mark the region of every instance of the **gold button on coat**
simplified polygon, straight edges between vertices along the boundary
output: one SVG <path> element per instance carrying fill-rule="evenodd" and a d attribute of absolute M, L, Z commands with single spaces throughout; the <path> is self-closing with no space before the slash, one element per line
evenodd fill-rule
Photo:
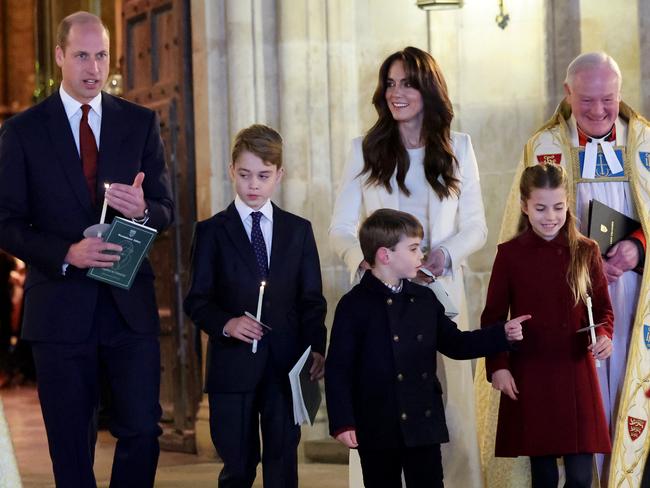
<path fill-rule="evenodd" d="M 386 302 L 389 306 L 390 305 L 393 303 L 392 298 L 388 298 Z"/>
<path fill-rule="evenodd" d="M 428 378 L 428 374 L 427 372 L 423 372 L 421 376 L 423 380 L 426 380 Z"/>
<path fill-rule="evenodd" d="M 401 373 L 400 372 L 397 376 L 398 381 L 403 381 L 404 377 L 405 376 Z"/>
<path fill-rule="evenodd" d="M 394 335 L 393 338 L 394 342 L 399 342 L 399 337 L 398 335 Z"/>
<path fill-rule="evenodd" d="M 406 413 L 402 413 L 400 417 L 403 421 L 407 420 L 408 417 Z"/>
<path fill-rule="evenodd" d="M 431 417 L 431 410 L 427 409 L 425 412 L 425 417 Z"/>
<path fill-rule="evenodd" d="M 416 338 L 418 342 L 422 342 L 423 340 L 423 336 L 422 334 L 418 334 L 416 337 Z"/>

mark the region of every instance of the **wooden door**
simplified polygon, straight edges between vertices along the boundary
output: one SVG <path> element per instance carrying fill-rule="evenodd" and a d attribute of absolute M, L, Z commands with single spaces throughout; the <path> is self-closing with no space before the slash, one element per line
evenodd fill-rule
<path fill-rule="evenodd" d="M 158 237 L 150 256 L 157 276 L 156 287 L 161 323 L 161 404 L 163 411 L 163 435 L 160 443 L 163 448 L 188 452 L 195 452 L 194 431 L 195 416 L 201 396 L 200 367 L 196 353 L 193 324 L 183 315 L 182 304 L 188 282 L 189 259 L 195 212 L 195 169 L 193 143 L 193 115 L 191 55 L 191 38 L 189 16 L 189 0 L 123 0 L 122 5 L 122 36 L 123 56 L 121 63 L 125 98 L 155 110 L 159 116 L 175 202 L 174 226 Z"/>

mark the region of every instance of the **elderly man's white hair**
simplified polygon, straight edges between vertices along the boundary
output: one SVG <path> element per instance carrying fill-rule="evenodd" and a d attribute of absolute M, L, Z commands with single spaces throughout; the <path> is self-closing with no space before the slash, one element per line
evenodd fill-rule
<path fill-rule="evenodd" d="M 576 57 L 568 66 L 565 80 L 565 84 L 572 88 L 574 79 L 577 73 L 605 65 L 611 69 L 617 76 L 618 79 L 619 91 L 622 84 L 622 77 L 620 69 L 617 63 L 611 56 L 604 52 L 591 52 L 589 53 L 584 53 Z"/>

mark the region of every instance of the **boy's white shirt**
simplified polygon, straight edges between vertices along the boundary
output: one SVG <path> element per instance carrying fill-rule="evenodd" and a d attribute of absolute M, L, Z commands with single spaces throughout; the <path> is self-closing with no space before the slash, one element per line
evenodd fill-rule
<path fill-rule="evenodd" d="M 260 219 L 260 225 L 266 246 L 268 263 L 267 264 L 270 268 L 271 251 L 273 228 L 273 207 L 270 199 L 269 198 L 259 210 L 263 214 L 263 218 Z M 235 207 L 238 212 L 243 224 L 249 240 L 251 239 L 252 225 L 252 218 L 251 214 L 256 211 L 247 205 L 237 194 L 234 201 Z"/>

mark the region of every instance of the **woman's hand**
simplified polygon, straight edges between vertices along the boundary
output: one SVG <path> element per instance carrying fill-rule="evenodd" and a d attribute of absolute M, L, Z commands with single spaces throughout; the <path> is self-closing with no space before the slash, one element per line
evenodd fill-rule
<path fill-rule="evenodd" d="M 517 388 L 513 377 L 511 373 L 508 369 L 499 369 L 493 373 L 492 378 L 492 385 L 495 389 L 500 391 L 505 394 L 513 400 L 517 401 L 517 394 L 519 393 Z"/>
<path fill-rule="evenodd" d="M 446 257 L 444 253 L 441 248 L 438 248 L 429 252 L 426 257 L 423 266 L 431 272 L 435 276 L 439 276 L 443 274 L 445 265 Z"/>
<path fill-rule="evenodd" d="M 424 273 L 422 270 L 418 270 L 416 277 L 411 281 L 413 281 L 418 284 L 423 285 L 427 285 L 434 281 L 434 278 L 428 274 Z"/>

